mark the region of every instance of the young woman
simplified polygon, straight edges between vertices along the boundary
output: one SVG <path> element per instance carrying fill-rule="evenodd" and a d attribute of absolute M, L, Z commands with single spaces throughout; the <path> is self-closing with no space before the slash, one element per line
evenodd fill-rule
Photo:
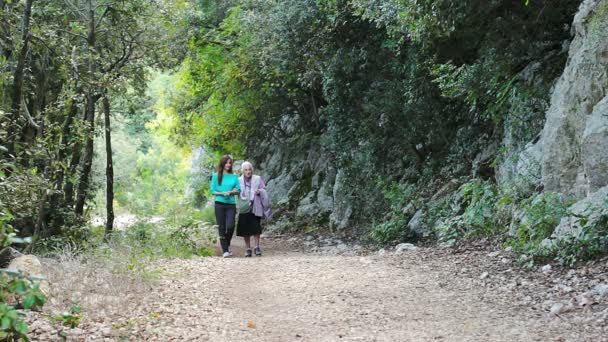
<path fill-rule="evenodd" d="M 235 195 L 239 195 L 240 187 L 238 176 L 234 175 L 232 167 L 233 161 L 229 155 L 226 155 L 221 158 L 217 169 L 217 173 L 213 174 L 210 187 L 211 194 L 215 196 L 215 214 L 218 227 L 218 233 L 224 258 L 231 256 L 230 247 L 230 243 L 234 232 L 236 211 L 236 206 Z"/>
<path fill-rule="evenodd" d="M 256 256 L 261 256 L 262 252 L 260 246 L 260 235 L 262 231 L 260 222 L 262 217 L 255 214 L 253 206 L 254 202 L 261 192 L 264 192 L 265 184 L 259 175 L 253 175 L 253 167 L 250 162 L 244 161 L 241 167 L 242 174 L 239 178 L 241 192 L 239 198 L 239 215 L 237 227 L 237 236 L 243 236 L 246 246 L 246 252 L 245 257 L 252 257 L 251 240 L 252 235 L 255 241 L 255 252 Z"/>

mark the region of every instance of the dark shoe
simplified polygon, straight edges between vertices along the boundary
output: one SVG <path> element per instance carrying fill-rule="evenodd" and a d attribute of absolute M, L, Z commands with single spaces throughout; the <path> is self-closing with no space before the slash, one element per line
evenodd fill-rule
<path fill-rule="evenodd" d="M 258 245 L 255 249 L 255 255 L 258 256 L 262 256 L 262 252 L 259 246 Z"/>
<path fill-rule="evenodd" d="M 251 249 L 247 249 L 246 252 L 245 257 L 252 257 L 252 251 Z"/>

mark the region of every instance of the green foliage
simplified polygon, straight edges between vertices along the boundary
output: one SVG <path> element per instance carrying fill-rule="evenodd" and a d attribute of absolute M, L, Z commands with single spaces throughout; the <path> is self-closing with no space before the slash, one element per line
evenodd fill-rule
<path fill-rule="evenodd" d="M 589 22 L 589 25 L 591 32 L 597 32 L 605 27 L 605 23 L 608 16 L 608 4 L 604 2 L 600 2 L 597 7 L 593 16 Z"/>
<path fill-rule="evenodd" d="M 388 243 L 406 240 L 413 237 L 407 229 L 407 224 L 411 218 L 411 215 L 403 212 L 403 208 L 410 204 L 413 206 L 417 205 L 416 189 L 414 185 L 406 183 L 405 184 L 387 180 L 383 178 L 377 178 L 376 183 L 378 188 L 381 192 L 388 204 L 388 209 L 385 216 L 382 218 L 381 222 L 374 225 L 369 233 L 370 237 L 375 241 L 379 243 Z"/>
<path fill-rule="evenodd" d="M 460 187 L 456 193 L 452 194 L 430 204 L 428 218 L 429 222 L 434 223 L 433 228 L 439 240 L 444 242 L 453 243 L 459 240 L 474 237 L 486 237 L 501 234 L 503 229 L 497 219 L 499 197 L 496 185 L 491 182 L 478 179 L 471 179 Z"/>
<path fill-rule="evenodd" d="M 375 224 L 369 233 L 371 238 L 376 242 L 383 244 L 392 243 L 402 241 L 406 239 L 408 219 L 403 216 L 396 216 L 386 220 L 382 221 L 381 223 Z"/>
<path fill-rule="evenodd" d="M 556 260 L 560 263 L 571 267 L 575 265 L 579 262 L 601 257 L 608 254 L 608 203 L 602 208 L 588 211 L 587 215 L 583 215 L 578 219 L 581 226 L 581 231 L 577 234 L 571 235 L 552 243 L 549 249 Z M 599 215 L 593 220 L 589 220 L 590 214 Z"/>
<path fill-rule="evenodd" d="M 532 234 L 524 232 L 523 241 L 520 233 L 519 239 L 512 242 L 517 251 L 523 255 L 519 260 L 529 265 L 538 262 L 544 262 L 549 259 L 553 259 L 563 265 L 572 267 L 580 262 L 603 256 L 608 253 L 608 200 L 598 206 L 592 206 L 588 208 L 581 214 L 568 213 L 563 205 L 553 199 L 553 204 L 548 203 L 536 205 L 537 208 L 530 211 L 535 224 L 541 227 Z M 575 216 L 574 231 L 565 236 L 554 236 L 550 234 L 549 230 L 542 227 L 556 226 L 560 218 L 566 215 Z"/>
<path fill-rule="evenodd" d="M 497 202 L 497 190 L 495 185 L 488 181 L 483 181 L 475 179 L 464 184 L 460 189 L 463 201 L 462 205 L 466 207 L 462 216 L 464 224 L 468 226 L 467 233 L 471 236 L 490 236 L 496 233 L 495 210 L 495 206 Z"/>
<path fill-rule="evenodd" d="M 517 230 L 517 238 L 513 243 L 514 248 L 521 252 L 525 252 L 531 247 L 533 248 L 539 245 L 541 241 L 551 236 L 555 227 L 559 224 L 560 219 L 567 214 L 567 208 L 571 203 L 564 198 L 564 196 L 554 193 L 549 192 L 536 195 L 522 202 L 521 207 L 524 211 L 525 215 L 519 224 Z"/>
<path fill-rule="evenodd" d="M 154 260 L 160 258 L 189 258 L 196 255 L 201 256 L 207 256 L 212 255 L 213 251 L 210 241 L 213 239 L 210 233 L 200 221 L 192 219 L 186 219 L 179 222 L 168 222 L 167 225 L 161 225 L 143 222 L 139 222 L 124 232 L 115 232 L 113 239 L 114 243 L 121 245 L 127 246 L 130 251 L 128 259 L 132 260 L 130 267 L 139 267 L 143 260 Z"/>
<path fill-rule="evenodd" d="M 3 303 L 0 303 L 0 328 L 1 330 L 0 337 L 6 339 L 12 338 L 15 339 L 19 339 L 23 341 L 28 341 L 26 335 L 28 331 L 28 327 L 26 323 L 21 319 L 19 312 L 13 309 L 9 306 Z"/>
<path fill-rule="evenodd" d="M 23 341 L 28 341 L 27 336 L 28 328 L 27 324 L 23 321 L 24 314 L 21 310 L 38 310 L 44 305 L 46 298 L 44 294 L 40 291 L 39 285 L 35 283 L 41 279 L 33 277 L 26 277 L 20 272 L 3 268 L 0 272 L 0 338 L 5 339 L 19 339 Z"/>

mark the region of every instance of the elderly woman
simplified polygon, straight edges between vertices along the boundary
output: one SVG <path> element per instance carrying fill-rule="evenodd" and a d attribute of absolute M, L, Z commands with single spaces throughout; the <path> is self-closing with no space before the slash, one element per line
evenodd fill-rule
<path fill-rule="evenodd" d="M 240 194 L 238 199 L 239 203 L 239 213 L 237 227 L 237 236 L 243 236 L 246 246 L 246 252 L 245 257 L 252 257 L 251 240 L 252 235 L 255 241 L 255 252 L 256 256 L 261 256 L 262 252 L 260 246 L 260 236 L 262 229 L 260 222 L 265 213 L 254 210 L 254 202 L 259 203 L 262 195 L 266 196 L 265 190 L 265 184 L 259 175 L 253 175 L 253 167 L 250 162 L 244 161 L 241 166 L 242 174 L 239 178 L 240 188 Z"/>

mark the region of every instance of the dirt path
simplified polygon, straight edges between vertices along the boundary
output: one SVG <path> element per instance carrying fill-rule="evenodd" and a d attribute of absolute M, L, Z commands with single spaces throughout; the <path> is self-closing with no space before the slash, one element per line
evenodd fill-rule
<path fill-rule="evenodd" d="M 143 340 L 210 341 L 497 341 L 532 341 L 601 340 L 601 327 L 590 332 L 582 326 L 556 318 L 527 306 L 518 305 L 516 300 L 489 288 L 475 278 L 455 275 L 462 265 L 462 260 L 451 263 L 427 255 L 425 251 L 413 251 L 397 256 L 340 256 L 290 251 L 283 242 L 267 242 L 264 256 L 249 258 L 237 257 L 225 259 L 216 257 L 172 261 L 164 265 L 165 275 L 159 285 L 152 288 L 144 305 L 126 314 L 130 317 L 123 325 L 114 326 L 113 337 L 117 339 Z M 235 248 L 235 254 L 242 255 L 242 248 Z"/>
<path fill-rule="evenodd" d="M 236 257 L 224 259 L 217 257 L 165 260 L 149 265 L 148 273 L 156 280 L 139 282 L 122 273 L 118 273 L 74 260 L 70 263 L 47 260 L 53 286 L 57 291 L 47 310 L 68 306 L 72 297 L 85 308 L 83 321 L 74 329 L 49 322 L 44 313 L 30 313 L 31 340 L 61 341 L 64 333 L 70 341 L 608 341 L 608 257 L 572 270 L 562 270 L 545 266 L 533 271 L 525 271 L 515 265 L 512 256 L 480 246 L 466 246 L 460 249 L 419 248 L 399 254 L 392 250 L 385 253 L 370 252 L 354 255 L 361 250 L 332 239 L 308 239 L 264 240 L 265 252 L 263 257 L 243 258 L 243 246 L 233 246 Z"/>

